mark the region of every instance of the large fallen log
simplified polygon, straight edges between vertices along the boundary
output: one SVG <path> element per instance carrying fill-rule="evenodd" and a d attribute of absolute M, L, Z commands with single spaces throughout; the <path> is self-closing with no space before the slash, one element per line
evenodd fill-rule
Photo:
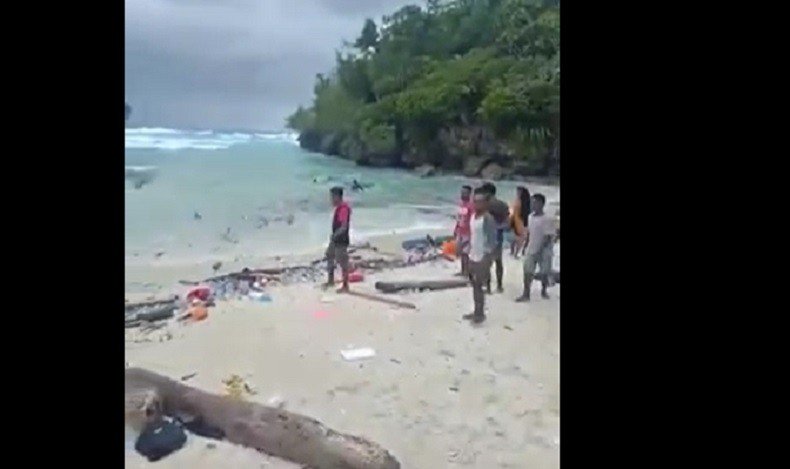
<path fill-rule="evenodd" d="M 128 312 L 142 308 L 164 305 L 170 305 L 175 303 L 176 299 L 174 298 L 170 298 L 166 299 L 162 299 L 147 301 L 131 303 L 125 303 L 125 310 Z"/>
<path fill-rule="evenodd" d="M 212 394 L 191 387 L 152 372 L 137 368 L 128 368 L 125 377 L 126 395 L 139 395 L 148 391 L 155 393 L 163 414 L 184 421 L 188 429 L 204 434 L 212 434 L 238 444 L 315 469 L 398 469 L 401 465 L 390 453 L 380 446 L 363 438 L 339 433 L 308 417 L 283 410 Z"/>
<path fill-rule="evenodd" d="M 380 281 L 375 283 L 375 288 L 385 293 L 392 293 L 404 290 L 439 290 L 464 287 L 470 285 L 467 279 L 454 279 L 452 280 L 435 280 L 395 282 L 388 282 Z"/>

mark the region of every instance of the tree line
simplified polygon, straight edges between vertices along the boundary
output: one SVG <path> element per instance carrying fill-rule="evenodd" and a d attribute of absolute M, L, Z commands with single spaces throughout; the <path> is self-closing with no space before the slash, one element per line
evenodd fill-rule
<path fill-rule="evenodd" d="M 412 167 L 428 163 L 446 169 L 463 169 L 471 175 L 480 171 L 484 163 L 493 162 L 521 174 L 545 174 L 557 171 L 559 160 L 560 17 L 558 0 L 429 0 L 425 6 L 408 5 L 382 18 L 380 25 L 370 18 L 366 20 L 359 36 L 336 53 L 336 64 L 331 73 L 316 75 L 312 106 L 299 108 L 287 120 L 288 127 L 300 132 L 301 146 L 311 150 L 354 160 L 360 164 Z"/>

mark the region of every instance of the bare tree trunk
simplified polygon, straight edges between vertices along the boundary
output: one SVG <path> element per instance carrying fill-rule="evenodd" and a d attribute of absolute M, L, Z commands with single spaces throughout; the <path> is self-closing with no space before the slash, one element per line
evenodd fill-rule
<path fill-rule="evenodd" d="M 390 453 L 380 446 L 363 438 L 339 433 L 308 417 L 255 403 L 241 401 L 201 391 L 152 372 L 137 368 L 128 368 L 125 377 L 127 395 L 138 393 L 142 390 L 150 390 L 158 396 L 164 414 L 197 424 L 223 435 L 230 442 L 253 448 L 273 456 L 278 457 L 316 469 L 400 469 L 400 464 Z"/>

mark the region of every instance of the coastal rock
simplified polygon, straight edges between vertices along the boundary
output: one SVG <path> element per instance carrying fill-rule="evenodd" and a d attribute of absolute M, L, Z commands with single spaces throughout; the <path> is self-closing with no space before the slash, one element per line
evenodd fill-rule
<path fill-rule="evenodd" d="M 329 155 L 336 156 L 340 154 L 340 139 L 338 135 L 333 133 L 325 135 L 321 138 L 320 148 L 320 152 Z"/>
<path fill-rule="evenodd" d="M 491 163 L 486 166 L 482 170 L 480 174 L 483 179 L 496 181 L 502 179 L 504 172 L 503 168 L 499 164 L 495 163 Z"/>
<path fill-rule="evenodd" d="M 419 176 L 424 178 L 436 175 L 436 169 L 433 165 L 429 164 L 425 164 L 416 168 L 415 170 Z"/>
<path fill-rule="evenodd" d="M 532 168 L 529 163 L 522 161 L 513 163 L 512 169 L 514 174 L 520 176 L 528 176 L 532 174 Z"/>
<path fill-rule="evenodd" d="M 465 176 L 470 177 L 474 177 L 480 175 L 481 170 L 490 162 L 490 159 L 486 157 L 477 156 L 473 156 L 467 158 L 464 163 L 463 172 Z"/>
<path fill-rule="evenodd" d="M 315 131 L 308 130 L 300 133 L 299 138 L 300 147 L 307 150 L 315 152 L 321 152 L 321 143 L 323 138 L 321 134 Z"/>
<path fill-rule="evenodd" d="M 356 159 L 356 163 L 361 166 L 380 167 L 396 167 L 400 166 L 400 160 L 397 154 L 385 154 L 367 153 Z"/>

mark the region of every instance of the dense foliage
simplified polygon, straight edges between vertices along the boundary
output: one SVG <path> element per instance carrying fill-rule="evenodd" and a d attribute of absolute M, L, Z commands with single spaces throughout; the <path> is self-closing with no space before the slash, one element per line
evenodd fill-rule
<path fill-rule="evenodd" d="M 302 145 L 309 149 L 352 159 L 362 164 L 401 165 L 411 166 L 428 163 L 459 170 L 471 159 L 489 159 L 505 166 L 526 168 L 527 173 L 540 174 L 556 169 L 558 162 L 560 61 L 559 1 L 548 0 L 429 0 L 425 6 L 407 6 L 383 18 L 380 26 L 370 19 L 366 20 L 359 37 L 336 56 L 336 67 L 329 76 L 317 74 L 312 107 L 299 109 L 288 118 L 288 126 L 300 132 Z"/>

